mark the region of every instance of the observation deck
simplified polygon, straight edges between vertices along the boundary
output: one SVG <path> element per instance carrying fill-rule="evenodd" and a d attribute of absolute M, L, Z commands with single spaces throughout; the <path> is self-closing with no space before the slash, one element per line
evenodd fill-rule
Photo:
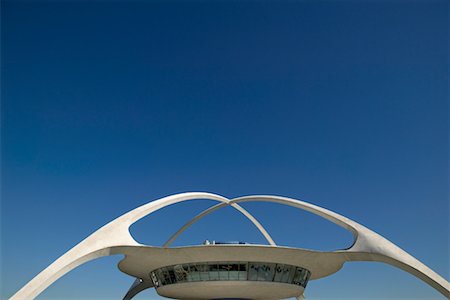
<path fill-rule="evenodd" d="M 262 298 L 267 299 L 271 298 L 275 299 L 293 297 L 301 293 L 306 286 L 311 274 L 310 270 L 297 266 L 283 264 L 260 262 L 247 262 L 210 262 L 183 264 L 174 265 L 161 268 L 154 270 L 150 274 L 153 284 L 159 294 L 166 297 L 176 298 L 180 295 L 188 299 L 211 299 L 220 295 L 223 297 L 229 298 L 248 294 L 253 299 L 257 299 Z"/>

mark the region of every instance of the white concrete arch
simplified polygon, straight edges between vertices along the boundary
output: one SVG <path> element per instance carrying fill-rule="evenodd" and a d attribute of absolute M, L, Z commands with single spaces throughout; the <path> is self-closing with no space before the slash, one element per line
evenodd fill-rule
<path fill-rule="evenodd" d="M 383 237 L 363 226 L 345 217 L 331 211 L 312 204 L 290 198 L 275 196 L 249 196 L 241 197 L 230 200 L 224 197 L 209 193 L 183 193 L 162 198 L 145 204 L 121 216 L 99 229 L 59 258 L 35 277 L 9 299 L 33 299 L 56 280 L 71 270 L 84 263 L 103 256 L 118 254 L 126 254 L 125 248 L 145 246 L 135 241 L 129 232 L 129 227 L 138 220 L 166 206 L 184 201 L 205 199 L 219 201 L 224 206 L 230 204 L 236 208 L 237 203 L 255 201 L 272 202 L 292 206 L 318 215 L 351 231 L 355 239 L 354 244 L 348 249 L 332 252 L 336 255 L 342 255 L 346 261 L 376 261 L 390 264 L 408 272 L 424 281 L 450 299 L 450 284 L 443 278 L 416 259 Z M 252 217 L 252 221 L 264 235 L 265 229 Z M 223 206 L 217 205 L 209 209 L 217 209 Z M 198 217 L 200 218 L 206 214 L 201 213 Z"/>
<path fill-rule="evenodd" d="M 260 195 L 254 195 L 235 198 L 230 200 L 230 203 L 253 202 L 270 202 L 282 204 L 305 210 L 329 220 L 334 223 L 347 229 L 352 232 L 355 238 L 354 244 L 348 249 L 337 251 L 346 254 L 347 261 L 373 261 L 386 263 L 401 269 L 413 275 L 422 280 L 438 291 L 446 297 L 450 299 L 450 283 L 442 277 L 405 251 L 375 232 L 356 222 L 334 212 L 306 202 L 285 197 Z"/>
<path fill-rule="evenodd" d="M 229 205 L 229 203 L 220 203 L 213 206 L 203 211 L 199 214 L 190 220 L 184 225 L 176 232 L 164 243 L 163 247 L 169 247 L 176 238 L 188 228 L 196 222 L 207 215 L 219 209 Z M 257 228 L 263 235 L 270 245 L 276 246 L 276 244 L 270 235 L 266 230 L 259 222 L 255 217 L 242 207 L 235 203 L 231 203 L 231 206 L 240 212 L 250 220 Z"/>
<path fill-rule="evenodd" d="M 173 204 L 191 200 L 213 200 L 228 204 L 229 200 L 227 198 L 211 193 L 195 192 L 184 193 L 168 196 L 145 204 L 119 217 L 102 227 L 64 254 L 36 276 L 10 298 L 11 300 L 26 299 L 33 299 L 54 282 L 65 274 L 77 267 L 91 260 L 105 256 L 117 254 L 121 254 L 120 247 L 129 246 L 142 246 L 129 234 L 129 227 L 138 220 L 160 209 Z"/>
<path fill-rule="evenodd" d="M 352 232 L 354 239 L 352 246 L 348 249 L 341 250 L 341 252 L 348 252 L 348 261 L 375 261 L 387 263 L 408 272 L 429 284 L 445 296 L 449 298 L 450 287 L 448 282 L 421 262 L 388 240 L 373 231 L 354 221 L 336 213 L 321 207 L 302 201 L 285 197 L 260 195 L 253 195 L 235 198 L 230 200 L 231 205 L 242 202 L 273 202 L 298 208 L 312 213 L 328 220 Z M 172 236 L 163 246 L 168 246 L 185 230 L 194 223 L 208 214 L 225 206 L 224 204 L 220 203 L 202 212 L 189 221 Z"/>

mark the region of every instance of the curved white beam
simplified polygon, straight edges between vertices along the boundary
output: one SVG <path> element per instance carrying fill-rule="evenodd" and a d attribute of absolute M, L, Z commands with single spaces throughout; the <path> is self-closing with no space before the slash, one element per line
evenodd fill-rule
<path fill-rule="evenodd" d="M 347 261 L 374 261 L 386 263 L 399 268 L 413 275 L 427 283 L 446 297 L 450 299 L 450 283 L 438 274 L 421 262 L 385 238 L 371 230 L 360 224 L 336 213 L 331 211 L 309 203 L 285 197 L 275 196 L 255 195 L 253 196 L 247 196 L 231 199 L 229 203 L 253 202 L 251 201 L 266 202 L 272 202 L 287 205 L 311 212 L 351 231 L 355 238 L 354 244 L 348 249 L 339 251 L 346 253 Z"/>
<path fill-rule="evenodd" d="M 153 283 L 149 280 L 145 281 L 141 279 L 136 279 L 133 283 L 124 297 L 123 300 L 130 300 L 134 297 L 139 293 L 149 288 L 153 287 Z"/>
<path fill-rule="evenodd" d="M 138 220 L 166 206 L 184 201 L 205 199 L 228 203 L 228 199 L 218 195 L 207 193 L 196 192 L 194 193 L 184 193 L 166 197 L 150 202 L 135 209 L 121 216 L 102 227 L 60 257 L 35 277 L 10 298 L 11 300 L 26 299 L 33 299 L 54 282 L 65 274 L 71 270 L 84 263 L 97 258 L 121 253 L 114 251 L 114 247 L 140 245 L 129 233 L 129 227 Z"/>
<path fill-rule="evenodd" d="M 168 247 L 172 244 L 174 240 L 178 238 L 179 235 L 183 232 L 189 227 L 193 225 L 194 223 L 208 214 L 211 213 L 216 210 L 226 206 L 229 204 L 225 203 L 220 203 L 215 205 L 214 205 L 203 211 L 196 216 L 190 220 L 174 233 L 163 245 L 163 247 Z"/>
<path fill-rule="evenodd" d="M 143 205 L 125 214 L 102 227 L 63 255 L 29 282 L 9 299 L 31 299 L 37 296 L 46 288 L 59 278 L 76 267 L 88 261 L 104 256 L 123 253 L 120 246 L 140 246 L 129 233 L 129 227 L 135 222 L 147 215 L 169 205 L 185 201 L 197 199 L 204 199 L 213 200 L 232 205 L 241 202 L 259 201 L 274 202 L 299 208 L 320 216 L 333 222 L 351 231 L 355 238 L 354 244 L 348 249 L 336 252 L 344 254 L 347 261 L 376 261 L 390 264 L 408 272 L 424 281 L 450 299 L 450 284 L 443 278 L 416 259 L 383 237 L 363 226 L 349 219 L 331 211 L 305 202 L 285 197 L 271 196 L 249 196 L 236 198 L 231 200 L 218 195 L 207 193 L 183 193 L 162 198 Z"/>
<path fill-rule="evenodd" d="M 241 206 L 236 203 L 230 203 L 230 205 L 239 211 L 251 221 L 264 236 L 270 245 L 275 246 L 276 246 L 276 244 L 272 238 L 262 225 L 259 222 L 256 218 Z"/>
<path fill-rule="evenodd" d="M 196 222 L 207 215 L 219 209 L 228 205 L 228 203 L 219 203 L 203 211 L 199 214 L 190 220 L 185 224 L 176 232 L 164 243 L 163 247 L 169 247 L 176 238 L 188 228 Z M 270 245 L 276 246 L 276 244 L 270 235 L 266 230 L 255 217 L 242 207 L 236 203 L 232 203 L 231 206 L 240 212 L 252 222 L 263 235 Z"/>

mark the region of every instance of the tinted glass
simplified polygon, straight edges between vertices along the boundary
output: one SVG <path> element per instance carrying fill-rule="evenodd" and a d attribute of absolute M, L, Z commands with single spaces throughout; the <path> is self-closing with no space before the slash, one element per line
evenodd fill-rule
<path fill-rule="evenodd" d="M 290 265 L 258 262 L 210 262 L 208 263 L 201 263 L 181 264 L 161 268 L 149 273 L 151 279 L 156 287 L 172 284 L 186 282 L 211 281 L 230 281 L 239 280 L 275 282 L 295 284 L 305 287 L 311 274 L 308 270 Z"/>
<path fill-rule="evenodd" d="M 260 264 L 258 272 L 258 280 L 261 281 L 272 281 L 274 276 L 275 268 L 275 264 Z"/>

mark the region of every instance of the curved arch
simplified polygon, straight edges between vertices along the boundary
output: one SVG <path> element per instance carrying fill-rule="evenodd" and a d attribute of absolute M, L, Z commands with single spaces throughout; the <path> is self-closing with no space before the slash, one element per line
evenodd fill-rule
<path fill-rule="evenodd" d="M 219 203 L 203 211 L 190 220 L 185 224 L 176 232 L 164 243 L 163 247 L 169 247 L 176 238 L 188 228 L 196 222 L 207 215 L 219 209 L 228 205 L 228 203 Z M 236 209 L 240 212 L 252 222 L 263 235 L 271 246 L 276 246 L 276 244 L 270 235 L 266 230 L 255 217 L 246 210 L 241 206 L 235 203 L 232 203 L 231 206 Z"/>
<path fill-rule="evenodd" d="M 200 192 L 189 192 L 168 196 L 148 203 L 138 207 L 119 217 L 100 228 L 60 257 L 36 276 L 11 297 L 10 300 L 27 299 L 33 299 L 54 282 L 68 272 L 77 267 L 91 260 L 105 256 L 122 253 L 113 248 L 123 246 L 130 246 L 141 245 L 129 234 L 129 227 L 138 220 L 164 207 L 177 203 L 190 200 L 213 200 L 225 203 L 229 203 L 229 199 L 216 194 Z"/>
<path fill-rule="evenodd" d="M 386 263 L 401 269 L 411 274 L 427 283 L 446 297 L 450 299 L 450 283 L 442 277 L 405 251 L 377 233 L 356 222 L 334 212 L 306 202 L 285 197 L 277 196 L 256 195 L 235 198 L 230 200 L 229 203 L 252 202 L 270 202 L 282 204 L 305 210 L 329 220 L 334 223 L 347 229 L 353 233 L 355 239 L 353 245 L 348 249 L 337 251 L 346 253 L 346 257 L 347 261 L 374 261 Z"/>
<path fill-rule="evenodd" d="M 123 298 L 123 300 L 130 300 L 138 294 L 143 291 L 149 288 L 153 287 L 153 283 L 150 281 L 145 281 L 141 279 L 136 279 L 131 286 L 126 294 Z"/>
<path fill-rule="evenodd" d="M 230 200 L 219 195 L 208 193 L 183 193 L 162 198 L 143 205 L 119 217 L 102 227 L 64 254 L 30 281 L 14 295 L 9 299 L 30 299 L 34 298 L 55 281 L 66 273 L 80 265 L 96 258 L 117 254 L 123 254 L 120 246 L 140 246 L 129 233 L 129 227 L 138 220 L 166 206 L 185 201 L 197 199 L 205 199 L 218 201 L 226 205 L 236 205 L 241 202 L 261 201 L 278 203 L 291 206 L 311 212 L 351 231 L 354 236 L 354 244 L 348 249 L 338 251 L 334 253 L 342 253 L 347 261 L 374 261 L 387 263 L 408 272 L 422 280 L 450 299 L 450 284 L 443 278 L 406 252 L 388 240 L 358 223 L 334 212 L 309 203 L 285 197 L 275 196 L 248 196 L 236 198 Z"/>

